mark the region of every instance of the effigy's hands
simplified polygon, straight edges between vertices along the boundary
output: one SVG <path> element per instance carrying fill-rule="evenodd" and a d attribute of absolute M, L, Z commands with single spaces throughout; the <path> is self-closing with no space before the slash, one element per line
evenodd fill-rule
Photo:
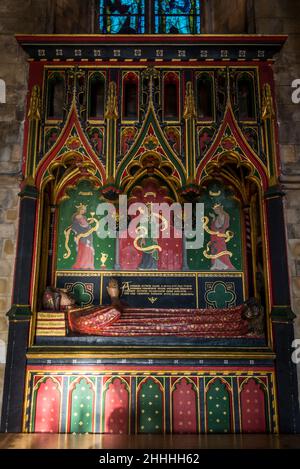
<path fill-rule="evenodd" d="M 110 278 L 109 283 L 107 287 L 107 292 L 113 305 L 120 305 L 120 301 L 119 297 L 120 295 L 120 291 L 119 287 L 118 282 L 115 278 Z"/>

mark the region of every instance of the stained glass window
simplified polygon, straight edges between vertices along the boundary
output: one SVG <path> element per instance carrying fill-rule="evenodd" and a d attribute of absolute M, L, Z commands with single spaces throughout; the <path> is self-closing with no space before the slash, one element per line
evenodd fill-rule
<path fill-rule="evenodd" d="M 200 0 L 155 0 L 155 33 L 159 33 L 164 34 L 164 33 L 179 34 L 195 34 L 200 33 Z"/>
<path fill-rule="evenodd" d="M 145 0 L 100 0 L 99 21 L 100 33 L 119 34 L 145 33 Z"/>

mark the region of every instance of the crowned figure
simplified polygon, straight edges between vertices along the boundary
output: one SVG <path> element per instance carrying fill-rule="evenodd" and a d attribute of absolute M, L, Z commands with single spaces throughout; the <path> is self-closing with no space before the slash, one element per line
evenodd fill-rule
<path fill-rule="evenodd" d="M 94 262 L 94 257 L 95 251 L 93 245 L 93 235 L 94 227 L 91 226 L 86 216 L 87 206 L 80 203 L 80 205 L 76 206 L 77 210 L 73 216 L 72 220 L 72 224 L 70 228 L 75 235 L 74 239 L 76 244 L 76 249 L 77 253 L 76 260 L 73 266 L 72 265 L 72 269 L 80 269 L 93 270 L 95 269 Z"/>
<path fill-rule="evenodd" d="M 210 239 L 209 246 L 211 255 L 210 256 L 212 263 L 211 270 L 216 270 L 220 271 L 227 270 L 235 270 L 235 268 L 232 264 L 230 258 L 232 254 L 227 248 L 226 244 L 233 236 L 231 232 L 227 231 L 230 225 L 230 218 L 229 214 L 225 211 L 223 205 L 216 203 L 213 207 L 214 213 L 210 213 L 212 220 L 210 228 Z"/>

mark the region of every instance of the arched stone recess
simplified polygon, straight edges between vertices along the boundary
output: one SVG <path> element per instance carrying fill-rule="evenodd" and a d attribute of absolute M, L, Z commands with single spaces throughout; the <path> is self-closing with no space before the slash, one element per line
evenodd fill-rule
<path fill-rule="evenodd" d="M 77 187 L 80 182 L 90 183 L 93 191 L 102 187 L 106 179 L 104 167 L 91 146 L 80 124 L 75 102 L 73 102 L 64 127 L 55 144 L 39 163 L 34 182 L 39 193 L 36 213 L 34 258 L 35 260 L 32 271 L 31 304 L 34 312 L 41 304 L 43 292 L 48 285 L 54 285 L 55 259 L 56 233 L 59 222 L 60 206 L 62 201 L 68 198 L 68 191 Z M 45 257 L 42 253 L 49 253 Z M 38 278 L 38 282 L 33 281 Z"/>
<path fill-rule="evenodd" d="M 245 280 L 245 298 L 257 298 L 265 313 L 258 324 L 253 326 L 252 333 L 262 337 L 263 331 L 267 340 L 271 340 L 270 322 L 265 319 L 270 311 L 272 302 L 271 293 L 270 260 L 268 249 L 267 211 L 265 193 L 271 184 L 272 178 L 270 171 L 273 161 L 267 161 L 264 154 L 257 154 L 247 142 L 234 116 L 230 101 L 228 100 L 223 122 L 210 148 L 199 164 L 196 173 L 196 182 L 200 187 L 200 199 L 205 205 L 205 214 L 212 227 L 211 214 L 215 211 L 209 209 L 209 202 L 215 200 L 215 207 L 219 206 L 222 212 L 229 212 L 233 221 L 234 215 L 229 206 L 226 210 L 226 201 L 222 199 L 223 191 L 228 191 L 239 207 L 239 218 L 240 222 L 243 266 L 233 265 L 237 270 L 242 269 Z M 205 198 L 205 193 L 209 195 L 210 199 Z M 238 230 L 232 230 L 237 234 Z M 220 245 L 218 251 L 222 251 Z"/>
<path fill-rule="evenodd" d="M 156 154 L 160 163 L 158 168 L 157 163 L 154 170 L 158 170 L 163 178 L 170 178 L 177 182 L 176 186 L 183 186 L 186 182 L 186 174 L 184 166 L 174 151 L 169 144 L 160 125 L 156 116 L 152 102 L 151 101 L 143 124 L 133 144 L 126 155 L 125 154 L 117 169 L 116 176 L 116 184 L 122 187 L 126 186 L 127 179 L 130 175 L 130 170 L 134 164 L 137 170 L 135 175 L 137 180 L 141 173 L 147 171 L 147 164 L 143 164 L 146 160 L 144 155 L 149 153 Z"/>
<path fill-rule="evenodd" d="M 104 184 L 105 182 L 105 169 L 98 156 L 92 147 L 81 126 L 75 103 L 73 101 L 70 111 L 63 129 L 54 146 L 47 152 L 38 165 L 36 173 L 35 182 L 37 189 L 41 190 L 43 184 L 51 175 L 51 168 L 62 165 L 63 167 L 71 154 L 73 158 L 72 169 L 77 170 L 78 176 L 84 166 L 89 169 L 86 171 L 91 172 Z"/>

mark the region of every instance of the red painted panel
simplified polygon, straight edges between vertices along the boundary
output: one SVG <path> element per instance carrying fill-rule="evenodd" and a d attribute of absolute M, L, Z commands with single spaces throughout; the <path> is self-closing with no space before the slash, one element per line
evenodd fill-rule
<path fill-rule="evenodd" d="M 158 234 L 152 241 L 154 245 L 159 246 L 156 253 L 157 265 L 158 270 L 166 270 L 170 271 L 182 269 L 182 240 L 172 217 L 168 220 L 162 218 L 157 205 L 153 205 L 154 220 Z M 130 223 L 128 229 L 128 233 L 121 232 L 120 237 L 120 265 L 122 270 L 135 270 L 139 268 L 144 268 L 149 259 L 142 258 L 144 254 L 149 257 L 153 254 L 142 253 L 141 242 L 141 236 L 137 234 L 137 229 L 140 224 Z M 151 204 L 161 204 L 166 203 L 169 207 L 173 200 L 166 185 L 163 187 L 158 179 L 148 178 L 143 181 L 142 186 L 137 186 L 132 192 L 129 201 L 129 209 L 132 203 L 142 203 L 148 206 Z M 150 240 L 150 227 L 147 225 L 147 231 L 146 240 Z M 154 164 L 149 155 L 148 164 Z M 133 209 L 132 213 L 138 213 L 137 209 Z M 134 244 L 136 239 L 138 249 Z"/>
<path fill-rule="evenodd" d="M 266 431 L 265 399 L 265 394 L 260 384 L 255 381 L 257 380 L 250 378 L 242 387 L 241 398 L 242 432 L 247 433 L 265 433 Z"/>
<path fill-rule="evenodd" d="M 49 378 L 41 383 L 37 391 L 36 397 L 36 401 L 35 424 L 34 426 L 35 432 L 44 432 L 57 433 L 59 429 L 60 404 L 61 396 L 59 386 L 57 382 L 50 378 Z"/>
<path fill-rule="evenodd" d="M 121 379 L 117 378 L 109 383 L 107 390 L 105 394 L 104 428 L 104 432 L 106 433 L 129 434 L 129 396 L 127 388 L 125 383 Z"/>
<path fill-rule="evenodd" d="M 196 398 L 197 396 L 192 384 L 187 379 L 183 378 L 176 384 L 173 393 L 172 397 L 173 407 L 173 433 L 197 433 L 197 411 Z"/>

